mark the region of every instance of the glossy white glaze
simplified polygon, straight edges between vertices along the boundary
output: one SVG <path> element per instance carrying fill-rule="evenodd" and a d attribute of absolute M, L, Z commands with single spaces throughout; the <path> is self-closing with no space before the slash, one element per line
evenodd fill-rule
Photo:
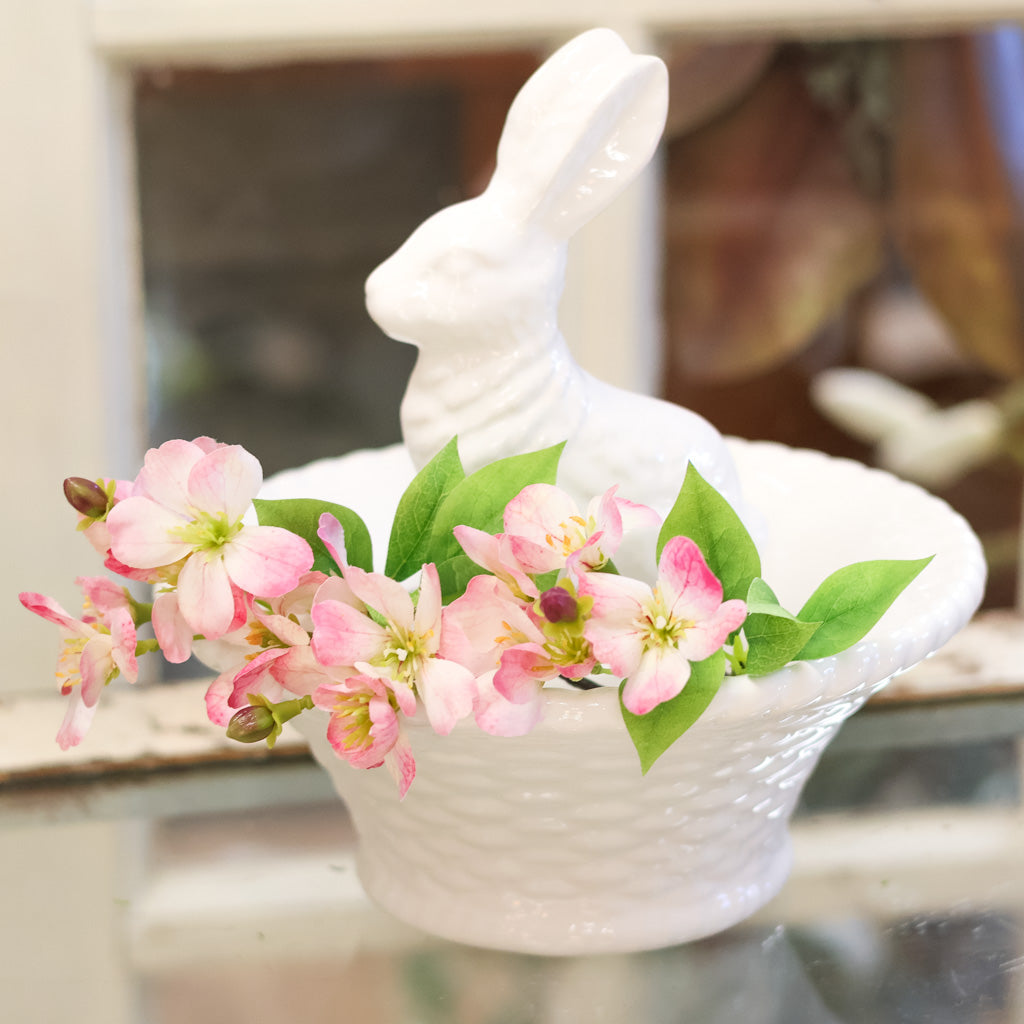
<path fill-rule="evenodd" d="M 419 772 L 404 803 L 385 771 L 355 771 L 335 756 L 324 739 L 325 713 L 303 715 L 301 728 L 351 810 L 360 836 L 359 872 L 369 894 L 398 916 L 422 928 L 459 941 L 531 953 L 568 954 L 646 949 L 681 942 L 724 929 L 761 907 L 782 886 L 789 869 L 788 818 L 820 753 L 845 719 L 890 678 L 938 648 L 966 623 L 980 601 L 986 571 L 980 545 L 967 524 L 944 503 L 917 487 L 857 463 L 775 445 L 729 440 L 744 489 L 766 520 L 763 572 L 784 603 L 797 608 L 827 574 L 851 561 L 885 557 L 936 557 L 864 640 L 836 657 L 792 665 L 764 679 L 729 678 L 700 721 L 643 777 L 621 719 L 614 687 L 589 692 L 550 690 L 543 725 L 524 738 L 487 737 L 467 721 L 443 738 L 415 719 L 410 731 Z M 414 470 L 405 450 L 397 447 L 316 463 L 269 480 L 267 496 L 312 495 L 344 502 L 367 516 L 382 562 L 392 509 Z"/>
<path fill-rule="evenodd" d="M 387 335 L 419 346 L 419 356 L 402 405 L 402 435 L 416 465 L 421 466 L 456 434 L 465 466 L 471 471 L 499 458 L 568 440 L 558 481 L 580 501 L 618 483 L 621 495 L 666 512 L 677 495 L 688 459 L 742 512 L 742 503 L 732 463 L 718 431 L 697 414 L 665 402 L 618 389 L 587 374 L 574 361 L 556 323 L 569 237 L 623 190 L 649 162 L 663 130 L 667 103 L 667 71 L 658 58 L 635 55 L 611 29 L 595 29 L 576 38 L 553 55 L 528 81 L 512 104 L 499 146 L 496 171 L 483 195 L 440 211 L 421 225 L 398 251 L 372 273 L 366 284 L 367 307 Z"/>

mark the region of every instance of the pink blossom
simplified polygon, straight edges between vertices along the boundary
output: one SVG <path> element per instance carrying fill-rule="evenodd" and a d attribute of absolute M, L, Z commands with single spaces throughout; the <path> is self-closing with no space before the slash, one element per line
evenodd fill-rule
<path fill-rule="evenodd" d="M 383 625 L 361 610 L 338 600 L 317 601 L 312 610 L 314 628 L 312 646 L 317 659 L 324 665 L 354 665 L 359 672 L 389 680 L 394 692 L 413 691 L 422 699 L 431 727 L 440 734 L 448 734 L 458 720 L 472 713 L 475 685 L 470 669 L 439 656 L 443 629 L 440 584 L 435 565 L 423 566 L 418 600 L 415 605 L 405 587 L 381 574 L 366 572 L 353 566 L 343 566 L 344 578 L 355 596 L 384 620 Z"/>
<path fill-rule="evenodd" d="M 516 560 L 530 573 L 544 573 L 565 568 L 570 559 L 582 571 L 602 568 L 611 559 L 620 543 L 625 529 L 656 525 L 660 519 L 651 508 L 616 497 L 616 487 L 612 487 L 602 496 L 591 501 L 584 516 L 568 493 L 550 484 L 534 484 L 524 488 L 505 508 L 504 527 Z"/>
<path fill-rule="evenodd" d="M 136 481 L 134 494 L 114 506 L 107 519 L 113 557 L 132 570 L 153 570 L 181 563 L 177 576 L 178 610 L 193 631 L 215 639 L 230 630 L 235 614 L 235 589 L 258 596 L 275 597 L 292 590 L 314 559 L 306 540 L 278 527 L 244 525 L 242 520 L 261 484 L 262 473 L 258 460 L 239 446 L 215 446 L 198 442 L 170 441 L 147 453 L 145 464 Z"/>
<path fill-rule="evenodd" d="M 718 650 L 746 618 L 746 604 L 740 600 L 723 601 L 722 585 L 709 569 L 697 545 L 687 537 L 675 537 L 665 545 L 659 563 L 659 577 L 653 588 L 639 581 L 606 573 L 585 573 L 580 584 L 580 593 L 593 599 L 593 609 L 584 630 L 598 658 L 627 681 L 623 691 L 623 705 L 634 714 L 645 714 L 657 705 L 678 695 L 690 677 L 690 662 L 703 660 Z"/>
<path fill-rule="evenodd" d="M 538 594 L 537 586 L 530 578 L 527 570 L 518 561 L 513 551 L 511 539 L 502 534 L 492 535 L 478 529 L 463 525 L 454 527 L 453 534 L 467 555 L 477 564 L 502 581 L 517 598 L 526 601 L 536 598 Z"/>
<path fill-rule="evenodd" d="M 207 715 L 217 724 L 226 725 L 235 711 L 247 707 L 249 695 L 259 694 L 274 702 L 314 693 L 317 687 L 355 673 L 354 667 L 348 666 L 343 673 L 326 667 L 316 660 L 310 645 L 312 626 L 312 607 L 316 600 L 334 599 L 358 604 L 344 580 L 315 571 L 304 575 L 296 589 L 278 598 L 261 600 L 249 599 L 243 626 L 217 640 L 198 644 L 203 661 L 223 670 L 207 691 Z"/>
<path fill-rule="evenodd" d="M 415 762 L 409 743 L 402 730 L 399 711 L 407 715 L 415 712 L 415 699 L 408 688 L 391 686 L 387 680 L 379 676 L 362 674 L 318 687 L 313 694 L 314 703 L 330 713 L 327 737 L 336 753 L 355 767 L 368 769 L 385 765 L 398 784 L 400 797 L 404 797 L 415 776 Z"/>
<path fill-rule="evenodd" d="M 442 656 L 464 665 L 477 675 L 496 670 L 504 652 L 513 645 L 528 643 L 544 643 L 543 632 L 528 612 L 529 605 L 519 600 L 506 583 L 494 576 L 482 574 L 471 579 L 465 592 L 443 610 L 443 629 Z"/>
<path fill-rule="evenodd" d="M 442 653 L 470 667 L 477 677 L 491 671 L 493 688 L 503 697 L 514 704 L 536 704 L 545 682 L 559 676 L 580 680 L 593 670 L 595 661 L 590 645 L 583 634 L 583 624 L 589 600 L 580 608 L 567 580 L 561 585 L 575 610 L 572 618 L 553 622 L 541 613 L 543 595 L 528 606 L 518 601 L 506 584 L 492 576 L 479 576 L 471 580 L 465 593 L 444 610 L 445 638 Z"/>
<path fill-rule="evenodd" d="M 123 588 L 104 578 L 90 577 L 77 579 L 85 594 L 83 617 L 74 619 L 56 601 L 37 593 L 24 592 L 19 597 L 24 607 L 61 628 L 62 644 L 58 658 L 57 677 L 62 693 L 71 699 L 57 739 L 63 750 L 78 744 L 87 732 L 103 688 L 121 673 L 130 682 L 135 682 L 138 675 L 136 652 L 136 630 L 129 596 Z"/>

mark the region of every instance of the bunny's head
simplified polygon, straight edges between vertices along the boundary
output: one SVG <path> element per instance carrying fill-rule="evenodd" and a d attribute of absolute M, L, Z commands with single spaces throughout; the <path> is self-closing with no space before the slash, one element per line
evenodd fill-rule
<path fill-rule="evenodd" d="M 667 71 L 658 58 L 634 55 L 611 29 L 596 29 L 579 36 L 555 53 L 528 81 L 512 104 L 499 145 L 496 171 L 483 195 L 440 211 L 420 226 L 400 249 L 372 273 L 367 282 L 367 305 L 372 317 L 391 337 L 426 347 L 436 341 L 448 344 L 462 340 L 500 344 L 503 335 L 554 327 L 563 280 L 567 239 L 620 193 L 650 160 L 663 129 L 667 104 Z"/>

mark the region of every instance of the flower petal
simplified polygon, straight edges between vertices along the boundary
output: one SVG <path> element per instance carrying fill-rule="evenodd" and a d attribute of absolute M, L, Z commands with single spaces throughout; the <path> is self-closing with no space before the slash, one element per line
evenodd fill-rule
<path fill-rule="evenodd" d="M 420 581 L 419 593 L 414 614 L 414 630 L 417 635 L 426 639 L 424 650 L 431 655 L 437 652 L 440 641 L 442 621 L 442 599 L 438 572 L 434 563 L 423 565 Z"/>
<path fill-rule="evenodd" d="M 188 487 L 189 477 L 192 469 L 205 455 L 203 447 L 192 442 L 174 439 L 148 451 L 145 456 L 144 465 L 135 482 L 132 493 L 150 498 L 154 502 L 187 519 L 192 517 L 191 500 Z"/>
<path fill-rule="evenodd" d="M 239 445 L 226 445 L 206 454 L 193 466 L 188 479 L 188 490 L 191 503 L 194 507 L 208 513 L 226 515 L 229 522 L 236 522 L 244 516 L 259 490 L 263 477 L 261 465 L 253 455 Z"/>
<path fill-rule="evenodd" d="M 96 703 L 89 707 L 83 702 L 80 690 L 76 688 L 70 693 L 68 706 L 63 721 L 56 738 L 62 750 L 66 750 L 80 743 L 88 731 L 96 711 Z"/>
<path fill-rule="evenodd" d="M 404 734 L 399 730 L 399 734 L 391 750 L 385 755 L 384 764 L 387 769 L 398 785 L 400 799 L 404 799 L 414 779 L 416 771 L 415 762 L 410 744 Z"/>
<path fill-rule="evenodd" d="M 194 631 L 181 614 L 179 609 L 177 592 L 167 591 L 157 595 L 153 601 L 151 619 L 155 634 L 161 650 L 167 661 L 173 664 L 185 663 L 191 655 Z"/>
<path fill-rule="evenodd" d="M 440 735 L 447 735 L 458 721 L 472 713 L 477 690 L 474 676 L 468 669 L 456 663 L 437 658 L 429 658 L 424 661 L 417 679 L 417 690 L 432 728 Z"/>
<path fill-rule="evenodd" d="M 219 552 L 196 552 L 184 564 L 178 578 L 178 599 L 180 612 L 194 632 L 202 634 L 209 639 L 216 639 L 230 630 L 235 614 L 235 601 L 229 577 Z"/>
<path fill-rule="evenodd" d="M 722 604 L 711 617 L 697 623 L 686 631 L 685 637 L 679 642 L 679 649 L 689 661 L 702 661 L 723 646 L 729 635 L 743 624 L 747 613 L 746 603 L 740 600 L 732 600 Z"/>
<path fill-rule="evenodd" d="M 390 636 L 388 631 L 366 615 L 349 605 L 338 600 L 317 601 L 312 610 L 314 628 L 311 643 L 314 654 L 321 664 L 350 666 L 361 661 L 370 661 L 381 653 Z"/>
<path fill-rule="evenodd" d="M 623 531 L 631 531 L 639 529 L 646 529 L 661 526 L 662 518 L 653 508 L 615 496 L 614 501 L 619 515 Z"/>
<path fill-rule="evenodd" d="M 211 683 L 206 692 L 205 701 L 208 718 L 212 723 L 223 727 L 227 726 L 236 709 L 232 708 L 228 702 L 234 690 L 233 672 L 224 672 Z"/>
<path fill-rule="evenodd" d="M 149 569 L 172 564 L 189 554 L 193 547 L 175 534 L 188 521 L 174 511 L 146 497 L 136 496 L 119 503 L 110 511 L 106 521 L 110 536 L 112 554 L 119 561 L 132 568 Z"/>
<path fill-rule="evenodd" d="M 537 689 L 533 698 L 523 703 L 513 703 L 499 693 L 493 684 L 494 672 L 489 672 L 477 678 L 478 694 L 474 709 L 474 714 L 477 725 L 488 734 L 500 736 L 519 736 L 527 734 L 539 723 L 543 714 L 543 690 Z"/>
<path fill-rule="evenodd" d="M 259 652 L 233 677 L 232 692 L 228 699 L 229 706 L 237 710 L 249 706 L 248 694 L 261 694 L 273 701 L 284 699 L 281 685 L 274 677 L 270 670 L 272 665 L 287 653 L 284 649 L 274 648 Z"/>
<path fill-rule="evenodd" d="M 331 678 L 326 668 L 317 660 L 309 646 L 295 646 L 283 653 L 281 657 L 275 660 L 270 667 L 270 671 L 274 678 L 291 693 L 301 696 L 314 693 L 317 688 Z"/>
<path fill-rule="evenodd" d="M 41 594 L 33 592 L 22 592 L 19 596 L 19 600 L 26 609 L 33 612 L 48 621 L 63 627 L 73 632 L 77 635 L 89 637 L 95 633 L 93 629 L 79 620 L 72 617 L 53 599 Z"/>
<path fill-rule="evenodd" d="M 325 512 L 319 517 L 317 535 L 324 544 L 335 563 L 340 568 L 347 567 L 347 553 L 345 545 L 344 529 L 341 523 L 334 515 Z"/>
<path fill-rule="evenodd" d="M 514 593 L 530 599 L 537 597 L 538 593 L 536 586 L 513 554 L 510 539 L 504 535 L 491 535 L 481 530 L 460 524 L 453 529 L 453 534 L 460 545 L 471 560 L 507 584 Z"/>
<path fill-rule="evenodd" d="M 669 606 L 668 610 L 673 618 L 698 622 L 712 615 L 722 603 L 723 593 L 721 583 L 707 565 L 697 544 L 689 538 L 680 536 L 671 539 L 664 547 L 659 563 L 659 581 Z"/>
<path fill-rule="evenodd" d="M 574 500 L 564 491 L 553 485 L 540 483 L 526 486 L 506 506 L 503 518 L 505 533 L 529 541 L 538 546 L 551 549 L 550 539 L 553 532 L 563 523 L 580 516 L 580 511 Z"/>
<path fill-rule="evenodd" d="M 80 656 L 79 669 L 81 677 L 81 697 L 87 707 L 94 707 L 98 701 L 104 687 L 112 676 L 115 668 L 111 655 L 112 641 L 109 635 L 97 634 L 85 644 Z"/>
<path fill-rule="evenodd" d="M 476 674 L 494 670 L 498 664 L 501 652 L 512 644 L 527 642 L 544 643 L 544 636 L 506 584 L 493 576 L 481 575 L 471 579 L 465 593 L 443 609 L 440 656 L 465 665 Z"/>
<path fill-rule="evenodd" d="M 545 651 L 543 647 L 537 644 L 524 644 L 508 648 L 502 654 L 499 668 L 494 676 L 494 687 L 503 697 L 516 704 L 528 703 L 536 698 L 537 693 L 546 681 L 559 675 L 559 671 Z"/>
<path fill-rule="evenodd" d="M 77 577 L 75 581 L 82 589 L 89 603 L 102 615 L 130 606 L 126 589 L 107 577 Z"/>
<path fill-rule="evenodd" d="M 285 645 L 290 647 L 299 646 L 309 646 L 309 633 L 301 625 L 285 615 L 265 611 L 258 605 L 254 605 L 253 610 L 256 620 L 260 623 L 275 637 Z"/>
<path fill-rule="evenodd" d="M 138 667 L 136 654 L 137 636 L 135 624 L 130 609 L 126 606 L 110 610 L 105 616 L 112 638 L 111 656 L 116 667 L 129 683 L 137 682 L 138 674 Z"/>
<path fill-rule="evenodd" d="M 644 715 L 658 705 L 678 695 L 690 677 L 690 662 L 672 647 L 659 647 L 645 652 L 637 669 L 630 675 L 622 692 L 622 704 L 635 715 Z"/>
<path fill-rule="evenodd" d="M 313 562 L 312 550 L 304 539 L 280 527 L 266 526 L 247 526 L 222 549 L 225 567 L 229 578 L 246 593 L 266 597 L 278 597 L 294 589 L 302 575 L 309 570 Z"/>
<path fill-rule="evenodd" d="M 411 630 L 414 626 L 414 610 L 411 596 L 401 584 L 379 573 L 369 573 L 354 566 L 347 566 L 344 571 L 344 578 L 358 599 L 379 613 L 395 628 L 403 630 Z"/>

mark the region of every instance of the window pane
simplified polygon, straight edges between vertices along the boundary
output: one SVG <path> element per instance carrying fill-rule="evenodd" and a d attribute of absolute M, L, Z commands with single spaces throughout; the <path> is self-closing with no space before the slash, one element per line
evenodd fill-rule
<path fill-rule="evenodd" d="M 136 94 L 138 160 L 147 316 L 151 442 L 203 434 L 244 445 L 258 455 L 267 473 L 319 457 L 399 440 L 398 407 L 416 350 L 387 339 L 370 320 L 363 305 L 363 280 L 429 213 L 462 197 L 470 148 L 459 135 L 465 125 L 487 140 L 501 125 L 499 109 L 481 127 L 479 105 L 468 104 L 453 69 L 465 74 L 458 61 L 315 65 L 236 71 L 149 72 L 138 79 Z M 525 73 L 520 58 L 510 75 L 496 79 L 498 92 L 513 90 Z"/>

